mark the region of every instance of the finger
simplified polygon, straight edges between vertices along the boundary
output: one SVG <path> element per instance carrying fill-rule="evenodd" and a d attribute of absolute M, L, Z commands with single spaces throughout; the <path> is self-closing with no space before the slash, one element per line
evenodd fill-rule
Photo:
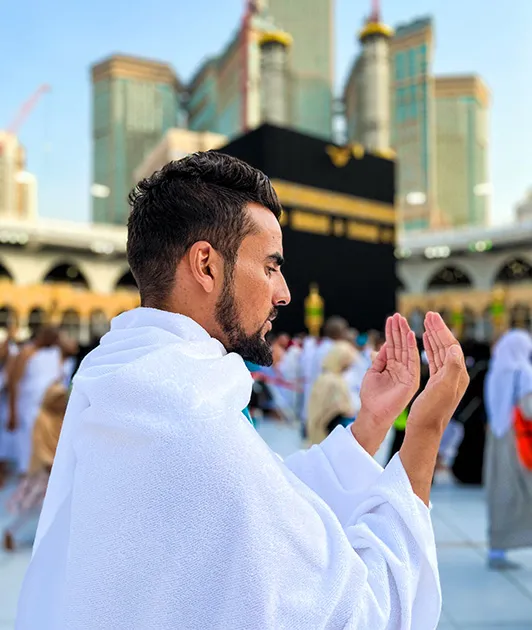
<path fill-rule="evenodd" d="M 446 349 L 445 362 L 444 368 L 446 375 L 456 379 L 456 384 L 458 387 L 458 381 L 461 380 L 463 369 L 463 353 L 459 344 L 454 344 Z"/>
<path fill-rule="evenodd" d="M 407 361 L 408 369 L 409 373 L 419 378 L 420 372 L 420 357 L 417 346 L 416 339 L 414 332 L 410 330 L 407 336 Z"/>
<path fill-rule="evenodd" d="M 382 373 L 386 367 L 387 361 L 387 353 L 386 342 L 381 348 L 377 354 L 372 364 L 372 369 L 377 372 Z"/>
<path fill-rule="evenodd" d="M 407 321 L 402 315 L 399 319 L 399 324 L 401 336 L 401 351 L 402 349 L 401 358 L 401 363 L 406 366 L 408 366 L 409 352 L 408 338 L 410 329 Z"/>
<path fill-rule="evenodd" d="M 429 372 L 431 377 L 437 373 L 438 369 L 437 361 L 436 357 L 438 356 L 438 360 L 439 362 L 439 357 L 438 353 L 435 353 L 431 343 L 430 334 L 426 332 L 423 335 L 423 342 L 425 350 L 429 364 Z"/>
<path fill-rule="evenodd" d="M 441 369 L 444 363 L 445 357 L 445 348 L 440 348 L 437 337 L 435 336 L 434 332 L 430 326 L 430 317 L 429 319 L 429 323 L 427 326 L 426 333 L 428 342 L 431 348 L 434 359 L 435 366 L 437 370 Z"/>
<path fill-rule="evenodd" d="M 423 344 L 425 352 L 429 366 L 429 372 L 431 377 L 437 370 L 436 369 L 434 358 L 434 354 L 430 345 L 430 342 L 428 338 L 428 334 L 424 332 L 423 337 Z"/>
<path fill-rule="evenodd" d="M 458 344 L 458 341 L 444 321 L 440 314 L 433 312 L 431 320 L 431 327 L 435 334 L 438 338 L 440 344 L 447 348 L 448 347 Z"/>
<path fill-rule="evenodd" d="M 402 356 L 402 346 L 401 333 L 399 321 L 401 316 L 397 314 L 395 314 L 392 319 L 392 334 L 394 349 L 394 358 L 397 362 L 401 362 Z"/>
<path fill-rule="evenodd" d="M 429 336 L 434 353 L 437 367 L 441 367 L 445 361 L 446 351 L 446 347 L 439 336 L 437 335 L 436 328 L 442 324 L 445 326 L 441 317 L 438 313 L 428 312 L 426 317 L 425 326 L 427 333 Z"/>
<path fill-rule="evenodd" d="M 388 317 L 386 321 L 385 332 L 385 342 L 384 347 L 386 347 L 386 352 L 387 360 L 389 361 L 394 359 L 393 339 L 392 330 L 392 318 Z"/>

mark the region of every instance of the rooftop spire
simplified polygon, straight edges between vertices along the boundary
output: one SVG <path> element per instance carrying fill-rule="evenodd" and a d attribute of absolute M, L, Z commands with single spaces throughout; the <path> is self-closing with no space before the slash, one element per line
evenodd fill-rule
<path fill-rule="evenodd" d="M 372 0 L 371 11 L 366 23 L 359 35 L 361 42 L 369 36 L 383 36 L 389 39 L 393 34 L 393 30 L 381 21 L 380 0 Z"/>
<path fill-rule="evenodd" d="M 372 8 L 369 20 L 367 21 L 374 23 L 380 23 L 381 19 L 380 8 L 380 1 L 378 0 L 372 0 Z"/>

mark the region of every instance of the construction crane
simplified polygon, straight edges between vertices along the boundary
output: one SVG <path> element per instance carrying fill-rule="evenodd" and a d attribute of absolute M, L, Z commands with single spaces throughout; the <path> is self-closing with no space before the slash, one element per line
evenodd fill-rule
<path fill-rule="evenodd" d="M 12 122 L 8 126 L 6 130 L 8 134 L 17 135 L 19 130 L 26 120 L 43 95 L 51 90 L 50 86 L 47 84 L 42 84 L 27 100 L 20 108 Z M 0 142 L 0 154 L 3 150 L 2 144 Z"/>

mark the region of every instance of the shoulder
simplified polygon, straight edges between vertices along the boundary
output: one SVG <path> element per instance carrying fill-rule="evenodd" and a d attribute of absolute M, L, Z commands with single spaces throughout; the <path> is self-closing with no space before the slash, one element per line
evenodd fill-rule
<path fill-rule="evenodd" d="M 18 365 L 23 364 L 27 362 L 35 353 L 37 349 L 33 344 L 27 344 L 19 351 L 17 355 L 15 355 L 14 360 Z"/>

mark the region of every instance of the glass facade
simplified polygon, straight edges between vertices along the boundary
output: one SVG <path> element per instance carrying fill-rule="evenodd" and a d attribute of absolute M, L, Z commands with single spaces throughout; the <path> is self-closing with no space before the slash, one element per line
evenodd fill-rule
<path fill-rule="evenodd" d="M 334 37 L 333 24 L 333 0 L 268 0 L 268 9 L 276 25 L 290 33 L 294 39 L 291 54 L 292 96 L 291 109 L 291 126 L 304 133 L 330 139 L 332 130 L 333 98 Z"/>
<path fill-rule="evenodd" d="M 403 210 L 403 228 L 417 230 L 428 226 L 430 222 L 430 209 L 428 201 L 425 208 L 410 208 L 407 201 L 409 193 L 423 193 L 429 201 L 435 185 L 432 177 L 430 161 L 433 127 L 431 100 L 432 98 L 430 57 L 432 36 L 432 28 L 430 20 L 421 20 L 399 28 L 391 42 L 392 77 L 390 98 L 392 117 L 391 141 L 398 157 L 397 192 L 400 206 Z M 409 218 L 412 210 L 415 214 Z M 420 213 L 426 216 L 420 217 Z"/>
<path fill-rule="evenodd" d="M 459 84 L 454 88 L 454 93 L 442 86 L 436 100 L 437 126 L 436 132 L 437 146 L 438 205 L 449 226 L 479 226 L 486 225 L 488 218 L 488 196 L 475 194 L 476 186 L 488 181 L 487 162 L 488 141 L 485 121 L 487 114 L 487 107 L 475 97 L 475 81 L 471 78 L 469 85 Z"/>
<path fill-rule="evenodd" d="M 95 222 L 122 224 L 126 223 L 129 210 L 127 196 L 134 185 L 133 172 L 169 129 L 183 123 L 183 108 L 175 84 L 117 76 L 109 76 L 93 83 L 93 183 L 108 188 L 108 197 L 92 197 L 92 215 Z"/>
<path fill-rule="evenodd" d="M 444 225 L 486 225 L 489 213 L 489 196 L 475 194 L 475 186 L 489 181 L 487 123 L 488 110 L 487 91 L 478 77 L 435 78 L 432 74 L 432 23 L 430 19 L 423 19 L 397 28 L 390 44 L 390 87 L 391 143 L 397 154 L 396 189 L 404 230 L 426 229 L 436 226 L 441 219 Z M 357 81 L 358 63 L 354 63 L 346 88 L 345 96 L 348 138 L 351 142 L 360 140 L 356 137 L 358 118 Z M 423 193 L 426 203 L 414 206 L 409 202 L 410 193 Z M 452 87 L 452 95 L 442 99 L 438 86 L 443 82 Z"/>

